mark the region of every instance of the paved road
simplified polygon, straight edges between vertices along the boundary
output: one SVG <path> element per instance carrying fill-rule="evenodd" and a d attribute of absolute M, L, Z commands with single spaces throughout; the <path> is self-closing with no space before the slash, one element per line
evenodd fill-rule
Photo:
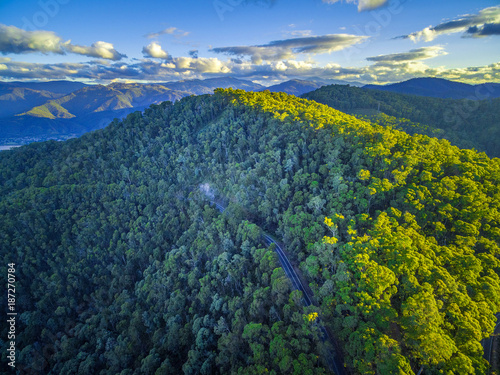
<path fill-rule="evenodd" d="M 303 294 L 303 302 L 306 307 L 312 304 L 310 296 L 306 291 L 287 257 L 277 242 L 268 235 L 264 233 L 263 237 L 265 242 L 268 246 L 272 243 L 275 244 L 275 250 L 278 255 L 281 264 L 287 276 L 292 282 L 294 289 L 300 290 Z M 484 357 L 490 364 L 493 350 L 492 340 L 493 342 L 493 335 L 484 340 Z M 336 374 L 344 375 L 345 371 L 342 364 L 338 359 L 333 352 L 332 355 L 333 361 L 331 361 L 330 365 L 334 370 Z M 328 340 L 333 346 L 333 341 L 324 326 L 320 325 L 320 329 L 323 335 L 323 341 Z M 497 316 L 498 322 L 494 330 L 494 334 L 500 334 L 500 312 Z M 226 209 L 222 205 L 212 201 L 221 213 Z"/>
<path fill-rule="evenodd" d="M 271 244 L 275 244 L 275 250 L 278 255 L 281 264 L 287 277 L 291 280 L 294 288 L 302 292 L 303 296 L 303 303 L 306 307 L 312 304 L 310 297 L 292 266 L 289 260 L 277 242 L 273 238 L 264 233 L 263 237 L 265 242 L 268 246 Z M 331 369 L 338 375 L 345 375 L 346 373 L 344 367 L 339 358 L 340 357 L 330 350 L 327 360 Z M 333 347 L 334 342 L 327 331 L 324 326 L 320 324 L 320 330 L 322 333 L 322 338 L 323 342 L 328 341 Z M 217 202 L 212 202 L 218 211 L 222 213 L 226 208 Z"/>
<path fill-rule="evenodd" d="M 500 334 L 500 313 L 496 315 L 497 319 L 497 323 L 494 329 L 494 331 L 492 335 L 484 340 L 483 342 L 484 352 L 484 358 L 491 364 L 492 355 L 493 351 L 493 335 L 498 334 Z"/>
<path fill-rule="evenodd" d="M 281 264 L 287 276 L 291 281 L 294 288 L 302 292 L 303 296 L 303 302 L 306 307 L 312 304 L 310 297 L 292 266 L 289 260 L 278 243 L 267 234 L 263 234 L 264 241 L 268 246 L 271 244 L 275 244 L 275 250 L 278 255 Z M 330 351 L 327 359 L 330 367 L 338 375 L 346 375 L 344 367 L 339 358 L 334 352 Z M 322 338 L 323 342 L 328 341 L 333 347 L 334 342 L 327 331 L 324 326 L 320 324 L 319 326 L 322 333 Z"/>
<path fill-rule="evenodd" d="M 222 213 L 225 209 L 226 208 L 221 205 L 215 202 L 211 202 L 216 206 L 217 210 L 221 212 Z"/>
<path fill-rule="evenodd" d="M 308 294 L 305 289 L 288 259 L 281 248 L 276 241 L 266 234 L 264 234 L 263 237 L 266 245 L 275 244 L 275 250 L 278 255 L 281 264 L 288 278 L 292 281 L 293 287 L 303 293 L 303 302 L 306 307 L 312 304 L 311 300 Z"/>

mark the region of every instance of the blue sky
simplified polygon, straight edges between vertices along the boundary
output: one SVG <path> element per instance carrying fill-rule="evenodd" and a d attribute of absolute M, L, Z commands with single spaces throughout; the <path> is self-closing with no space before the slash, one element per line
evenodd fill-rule
<path fill-rule="evenodd" d="M 0 4 L 0 80 L 38 80 L 67 79 L 106 84 L 114 80 L 148 82 L 229 76 L 253 80 L 267 85 L 293 78 L 308 79 L 313 77 L 367 83 L 389 83 L 416 77 L 433 76 L 473 83 L 486 82 L 500 82 L 500 6 L 498 1 L 486 0 L 429 1 L 425 0 L 197 0 L 173 1 L 89 0 L 3 0 Z"/>

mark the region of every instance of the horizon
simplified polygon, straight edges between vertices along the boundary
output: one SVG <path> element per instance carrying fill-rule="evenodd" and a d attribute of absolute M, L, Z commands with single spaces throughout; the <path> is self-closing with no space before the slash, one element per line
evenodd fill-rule
<path fill-rule="evenodd" d="M 500 30 L 500 7 L 496 1 L 482 0 L 471 3 L 464 0 L 443 4 L 426 0 L 417 2 L 410 0 L 324 0 L 294 1 L 266 0 L 217 0 L 206 2 L 192 0 L 184 3 L 146 2 L 141 7 L 113 0 L 104 4 L 91 0 L 83 4 L 69 0 L 27 0 L 21 9 L 16 1 L 8 0 L 0 4 L 0 82 L 65 80 L 93 84 L 108 84 L 114 82 L 155 83 L 199 79 L 230 77 L 270 86 L 294 79 L 305 80 L 335 80 L 365 84 L 387 84 L 427 77 L 472 84 L 491 82 L 500 83 L 500 61 L 496 52 Z"/>
<path fill-rule="evenodd" d="M 115 84 L 140 84 L 144 85 L 153 84 L 157 85 L 168 84 L 183 82 L 202 81 L 222 79 L 231 79 L 258 84 L 266 88 L 279 85 L 287 82 L 296 81 L 310 83 L 324 83 L 323 86 L 334 85 L 353 85 L 353 82 L 346 81 L 337 83 L 333 83 L 321 82 L 321 80 L 293 78 L 289 79 L 267 85 L 261 84 L 248 79 L 244 79 L 230 76 L 219 76 L 221 77 L 199 78 L 193 78 L 183 79 L 176 81 L 145 82 L 133 81 L 114 81 L 102 83 L 103 82 L 83 82 L 76 80 L 66 80 L 62 79 L 48 80 L 0 80 L 0 84 L 3 83 L 11 84 L 16 83 L 51 83 L 58 82 L 83 83 L 89 86 L 96 86 L 100 85 L 105 86 Z M 446 79 L 437 77 L 414 77 L 403 81 L 384 83 L 376 83 L 366 84 L 357 87 L 362 87 L 370 85 L 380 86 L 384 86 L 407 82 L 414 80 L 427 79 L 444 80 L 450 82 L 463 84 L 473 86 L 485 84 L 493 82 L 477 83 L 479 84 L 467 83 L 457 80 Z"/>

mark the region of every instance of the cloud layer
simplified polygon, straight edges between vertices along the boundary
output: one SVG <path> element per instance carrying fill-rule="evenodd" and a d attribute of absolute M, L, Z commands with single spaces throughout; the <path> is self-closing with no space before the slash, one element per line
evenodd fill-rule
<path fill-rule="evenodd" d="M 71 41 L 65 41 L 53 32 L 41 30 L 37 31 L 26 31 L 17 27 L 0 24 L 0 53 L 5 54 L 11 53 L 14 54 L 33 53 L 37 52 L 46 54 L 51 53 L 60 54 L 73 53 L 91 57 L 113 60 L 120 60 L 126 56 L 115 50 L 113 44 L 101 41 L 96 42 L 89 46 L 83 46 L 71 44 Z"/>
<path fill-rule="evenodd" d="M 500 35 L 500 6 L 496 6 L 483 9 L 478 13 L 470 15 L 464 15 L 454 20 L 441 23 L 435 26 L 430 26 L 420 31 L 401 36 L 400 38 L 409 39 L 415 42 L 422 40 L 428 42 L 433 40 L 442 35 L 457 33 L 462 32 L 466 36 L 470 36 L 479 37 L 491 35 Z"/>
<path fill-rule="evenodd" d="M 368 57 L 366 66 L 343 67 L 335 63 L 320 65 L 311 60 L 311 56 L 343 50 L 347 53 L 353 49 L 347 49 L 368 40 L 368 36 L 346 34 L 308 35 L 272 41 L 265 44 L 249 46 L 227 46 L 210 49 L 215 53 L 229 55 L 225 59 L 201 57 L 199 51 L 195 49 L 180 57 L 171 56 L 158 41 L 152 41 L 141 49 L 145 59 L 134 59 L 123 62 L 124 55 L 116 51 L 113 44 L 99 41 L 87 46 L 73 44 L 50 31 L 26 31 L 13 26 L 0 25 L 0 54 L 42 53 L 63 55 L 69 53 L 92 57 L 93 61 L 81 63 L 40 64 L 13 61 L 10 57 L 0 57 L 0 77 L 7 79 L 80 79 L 103 83 L 118 79 L 157 82 L 174 80 L 230 76 L 262 82 L 282 81 L 294 78 L 305 79 L 317 78 L 356 81 L 364 83 L 389 83 L 417 77 L 433 76 L 472 83 L 487 82 L 500 82 L 500 63 L 459 69 L 433 68 L 426 64 L 426 60 L 447 54 L 443 47 L 438 45 L 412 49 L 408 51 Z M 429 41 L 437 35 L 461 30 L 467 36 L 497 35 L 499 28 L 495 17 L 500 17 L 500 6 L 482 9 L 477 15 L 469 15 L 435 26 L 431 34 L 427 33 Z M 179 29 L 169 28 L 160 32 L 147 35 L 154 37 L 165 34 L 179 34 Z M 307 61 L 296 60 L 297 55 L 307 55 Z M 420 38 L 413 34 L 404 38 Z"/>
<path fill-rule="evenodd" d="M 417 77 L 437 77 L 471 83 L 500 82 L 500 62 L 485 66 L 471 67 L 458 69 L 434 68 L 428 66 L 424 61 L 446 53 L 441 46 L 431 46 L 399 53 L 375 56 L 367 59 L 371 64 L 360 67 L 343 67 L 334 63 L 321 66 L 311 61 L 286 60 L 282 61 L 266 61 L 260 64 L 255 64 L 250 61 L 245 61 L 230 59 L 224 61 L 217 58 L 191 57 L 169 57 L 160 61 L 148 59 L 128 63 L 105 60 L 95 60 L 87 63 L 69 64 L 42 64 L 17 62 L 5 57 L 0 59 L 0 77 L 12 79 L 87 79 L 95 82 L 104 83 L 117 79 L 160 82 L 184 79 L 199 79 L 224 76 L 229 76 L 263 82 L 283 81 L 294 78 L 303 79 L 319 78 L 361 82 L 366 83 L 390 83 Z"/>
<path fill-rule="evenodd" d="M 345 34 L 327 34 L 329 35 L 302 37 L 298 38 L 286 39 L 273 41 L 267 44 L 252 46 L 238 46 L 213 48 L 212 52 L 220 53 L 242 57 L 249 56 L 252 62 L 256 64 L 260 64 L 264 61 L 275 61 L 291 59 L 295 58 L 296 54 L 318 54 L 337 51 L 341 50 L 362 42 L 369 37 L 364 36 Z"/>

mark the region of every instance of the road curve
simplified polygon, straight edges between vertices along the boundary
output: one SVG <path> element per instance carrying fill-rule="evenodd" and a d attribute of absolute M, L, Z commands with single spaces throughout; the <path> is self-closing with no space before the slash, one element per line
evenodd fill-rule
<path fill-rule="evenodd" d="M 496 315 L 497 319 L 497 323 L 495 327 L 492 335 L 484 340 L 483 342 L 484 354 L 484 358 L 489 362 L 491 367 L 491 362 L 493 350 L 493 336 L 499 334 L 500 332 L 500 313 Z"/>
<path fill-rule="evenodd" d="M 274 243 L 276 252 L 287 277 L 291 280 L 294 289 L 301 291 L 303 295 L 302 301 L 305 306 L 309 306 L 312 304 L 311 299 L 286 255 L 280 246 L 273 238 L 266 234 L 263 234 L 264 241 L 268 246 Z M 339 359 L 339 356 L 330 351 L 328 361 L 330 368 L 334 370 L 335 374 L 340 375 L 346 375 L 343 365 Z M 334 348 L 334 342 L 328 332 L 323 325 L 319 324 L 323 342 L 328 341 Z M 224 213 L 225 207 L 218 203 L 213 201 L 211 201 L 219 212 Z"/>
<path fill-rule="evenodd" d="M 311 299 L 300 280 L 297 274 L 293 268 L 289 260 L 278 243 L 267 234 L 263 234 L 264 241 L 267 245 L 274 244 L 276 253 L 277 253 L 281 264 L 287 276 L 292 282 L 294 288 L 302 292 L 303 296 L 303 302 L 306 307 L 312 304 Z M 344 367 L 336 354 L 330 351 L 328 361 L 331 368 L 338 375 L 346 375 Z M 322 333 L 322 342 L 329 341 L 333 347 L 333 341 L 328 332 L 323 325 L 319 324 L 320 330 Z"/>

